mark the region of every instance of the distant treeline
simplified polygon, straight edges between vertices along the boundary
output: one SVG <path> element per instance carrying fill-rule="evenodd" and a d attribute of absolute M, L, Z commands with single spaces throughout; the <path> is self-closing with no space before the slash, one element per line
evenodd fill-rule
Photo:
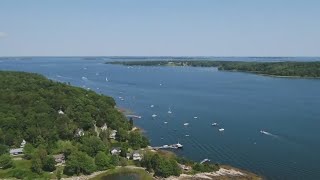
<path fill-rule="evenodd" d="M 301 77 L 312 78 L 316 78 L 320 77 L 320 61 L 312 62 L 296 62 L 292 61 L 282 62 L 255 62 L 233 61 L 210 61 L 206 60 L 188 61 L 182 61 L 127 61 L 107 62 L 107 64 L 118 64 L 130 66 L 181 66 L 204 67 L 216 67 L 220 70 L 231 71 L 247 72 L 266 75 L 278 76 Z"/>

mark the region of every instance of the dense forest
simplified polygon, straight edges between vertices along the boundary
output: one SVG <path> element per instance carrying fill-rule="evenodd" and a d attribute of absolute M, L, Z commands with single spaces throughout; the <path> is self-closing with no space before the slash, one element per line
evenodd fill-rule
<path fill-rule="evenodd" d="M 46 178 L 53 177 L 48 172 L 56 171 L 56 178 L 61 177 L 61 174 L 69 175 L 80 174 L 89 174 L 97 170 L 101 170 L 111 168 L 116 166 L 126 158 L 119 156 L 111 156 L 110 149 L 115 146 L 120 147 L 123 151 L 125 157 L 127 151 L 146 147 L 149 143 L 148 139 L 138 131 L 131 131 L 133 124 L 132 120 L 128 120 L 124 115 L 115 108 L 115 102 L 113 98 L 98 94 L 91 91 L 46 79 L 44 76 L 32 73 L 0 71 L 0 178 L 7 178 L 11 177 L 32 179 L 37 178 Z M 23 153 L 22 160 L 14 160 L 9 154 L 9 149 L 20 148 L 22 140 L 26 140 L 26 144 L 23 149 Z M 60 168 L 56 169 L 56 162 L 52 155 L 63 154 L 66 161 L 64 168 Z M 117 130 L 116 139 L 109 139 L 109 130 Z M 107 129 L 103 131 L 101 127 L 105 127 L 106 124 Z M 100 133 L 96 132 L 98 128 Z"/>
<path fill-rule="evenodd" d="M 295 62 L 291 61 L 281 62 L 255 62 L 233 61 L 217 61 L 201 60 L 189 61 L 175 60 L 173 61 L 123 61 L 105 62 L 108 64 L 120 64 L 130 66 L 181 66 L 204 67 L 216 67 L 219 69 L 217 70 L 234 71 L 247 72 L 266 75 L 279 76 L 304 77 L 309 78 L 320 78 L 320 62 Z"/>

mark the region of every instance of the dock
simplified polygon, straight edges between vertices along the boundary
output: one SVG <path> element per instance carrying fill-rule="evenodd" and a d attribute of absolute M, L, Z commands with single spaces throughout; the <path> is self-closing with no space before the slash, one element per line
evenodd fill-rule
<path fill-rule="evenodd" d="M 138 115 L 126 115 L 127 118 L 136 118 L 140 119 L 142 117 Z"/>
<path fill-rule="evenodd" d="M 150 147 L 154 150 L 165 149 L 176 149 L 183 148 L 183 145 L 179 143 L 175 144 L 169 145 L 158 146 L 156 147 Z"/>
<path fill-rule="evenodd" d="M 200 164 L 202 164 L 206 162 L 210 162 L 210 159 L 205 159 L 201 161 Z"/>

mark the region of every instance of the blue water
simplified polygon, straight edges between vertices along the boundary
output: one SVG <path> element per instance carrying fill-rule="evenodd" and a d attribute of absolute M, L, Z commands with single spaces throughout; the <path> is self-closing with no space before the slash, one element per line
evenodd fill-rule
<path fill-rule="evenodd" d="M 110 65 L 102 64 L 109 58 L 89 60 L 84 60 L 80 58 L 56 58 L 40 57 L 28 59 L 0 60 L 0 70 L 14 70 L 40 73 L 51 79 L 64 82 L 69 82 L 73 85 L 91 89 L 97 92 L 109 95 L 115 98 L 119 106 L 130 109 L 143 117 L 135 121 L 136 125 L 145 129 L 147 135 L 151 140 L 152 145 L 159 145 L 177 143 L 178 141 L 184 145 L 184 149 L 176 152 L 181 155 L 199 161 L 206 158 L 223 164 L 227 164 L 252 171 L 264 176 L 269 179 L 320 179 L 320 135 L 319 131 L 320 121 L 320 80 L 312 79 L 298 79 L 276 78 L 244 73 L 228 72 L 221 72 L 214 68 L 172 67 L 129 67 L 118 65 Z M 212 122 L 217 122 L 225 131 L 220 133 L 217 128 L 211 126 Z M 260 133 L 261 129 L 271 133 L 267 135 Z M 157 118 L 152 118 L 151 114 L 157 114 Z M 172 114 L 167 113 L 170 107 Z M 125 101 L 119 100 L 120 95 Z M 184 127 L 183 123 L 190 123 Z M 108 77 L 109 83 L 104 79 Z M 88 78 L 83 80 L 82 76 Z M 153 104 L 154 108 L 149 107 Z"/>

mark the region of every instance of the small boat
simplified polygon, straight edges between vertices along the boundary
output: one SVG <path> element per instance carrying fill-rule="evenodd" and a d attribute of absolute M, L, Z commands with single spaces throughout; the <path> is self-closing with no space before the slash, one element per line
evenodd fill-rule
<path fill-rule="evenodd" d="M 153 106 L 155 105 L 150 105 L 151 108 L 155 107 Z"/>
<path fill-rule="evenodd" d="M 168 114 L 171 114 L 172 112 L 170 108 L 169 107 Z"/>
<path fill-rule="evenodd" d="M 218 124 L 216 123 L 212 123 L 212 126 L 218 126 Z"/>
<path fill-rule="evenodd" d="M 268 136 L 269 133 L 263 130 L 260 130 L 260 133 L 265 134 L 267 134 Z"/>
<path fill-rule="evenodd" d="M 199 117 L 195 116 L 194 119 L 197 119 Z"/>
<path fill-rule="evenodd" d="M 184 136 L 189 137 L 189 135 L 187 134 Z"/>
<path fill-rule="evenodd" d="M 170 146 L 168 145 L 163 145 L 164 148 L 168 148 Z"/>
<path fill-rule="evenodd" d="M 96 73 L 97 77 L 99 74 L 100 73 Z"/>
<path fill-rule="evenodd" d="M 106 82 L 108 82 L 108 78 L 106 77 L 105 81 L 106 79 Z"/>
<path fill-rule="evenodd" d="M 224 128 L 220 128 L 219 130 L 220 132 L 224 131 Z"/>
<path fill-rule="evenodd" d="M 187 126 L 189 125 L 189 123 L 185 123 L 182 125 Z"/>
<path fill-rule="evenodd" d="M 169 122 L 164 122 L 164 124 L 167 124 Z"/>
<path fill-rule="evenodd" d="M 176 146 L 178 148 L 182 148 L 184 146 L 182 144 L 178 143 L 173 145 Z"/>
<path fill-rule="evenodd" d="M 161 82 L 159 85 L 162 86 Z"/>
<path fill-rule="evenodd" d="M 83 80 L 85 81 L 88 80 L 87 78 L 83 76 L 82 79 Z"/>
<path fill-rule="evenodd" d="M 154 114 L 152 116 L 153 118 L 157 116 L 158 115 Z"/>

